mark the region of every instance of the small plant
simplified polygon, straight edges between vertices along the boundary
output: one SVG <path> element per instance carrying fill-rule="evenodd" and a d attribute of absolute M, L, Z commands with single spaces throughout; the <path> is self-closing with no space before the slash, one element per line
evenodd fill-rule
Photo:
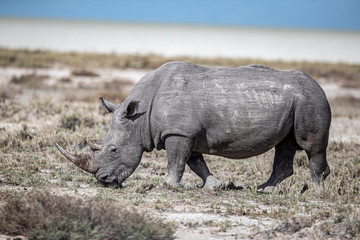
<path fill-rule="evenodd" d="M 79 70 L 74 70 L 72 71 L 72 75 L 77 76 L 95 77 L 97 77 L 100 75 L 92 71 L 85 69 L 77 69 Z"/>
<path fill-rule="evenodd" d="M 18 133 L 18 137 L 22 140 L 24 141 L 25 140 L 30 140 L 34 138 L 33 133 L 30 133 L 29 130 L 28 126 L 25 124 L 24 123 L 21 127 L 21 128 Z"/>
<path fill-rule="evenodd" d="M 219 231 L 224 232 L 226 232 L 230 227 L 231 229 L 231 222 L 228 220 L 226 220 L 224 221 L 220 223 L 219 222 L 220 229 L 219 227 Z"/>
<path fill-rule="evenodd" d="M 67 129 L 74 131 L 76 130 L 76 126 L 80 126 L 81 122 L 81 116 L 78 114 L 74 114 L 70 115 L 66 115 L 61 118 L 61 127 Z"/>
<path fill-rule="evenodd" d="M 81 125 L 88 128 L 93 127 L 95 123 L 94 120 L 88 117 L 81 116 L 79 113 L 74 113 L 72 114 L 65 115 L 61 118 L 60 122 L 60 126 L 63 128 L 68 129 L 74 131 L 76 130 L 76 127 L 80 127 Z"/>
<path fill-rule="evenodd" d="M 34 73 L 31 74 L 26 74 L 18 76 L 13 76 L 11 80 L 10 81 L 11 83 L 19 85 L 22 85 L 28 88 L 42 88 L 44 80 L 50 76 L 44 75 L 38 75 Z"/>
<path fill-rule="evenodd" d="M 70 83 L 73 81 L 68 77 L 64 77 L 59 79 L 58 78 L 58 82 L 63 83 Z"/>
<path fill-rule="evenodd" d="M 21 93 L 21 90 L 18 89 L 11 85 L 0 84 L 0 101 L 4 99 L 9 99 L 14 98 L 17 94 Z"/>

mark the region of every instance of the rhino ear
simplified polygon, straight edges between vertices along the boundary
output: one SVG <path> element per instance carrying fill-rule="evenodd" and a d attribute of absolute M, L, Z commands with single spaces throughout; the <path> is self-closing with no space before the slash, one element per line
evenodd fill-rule
<path fill-rule="evenodd" d="M 101 97 L 99 99 L 104 107 L 107 111 L 109 113 L 113 113 L 118 106 L 117 105 L 105 100 Z"/>
<path fill-rule="evenodd" d="M 146 112 L 139 112 L 139 101 L 131 101 L 125 105 L 122 112 L 121 113 L 121 118 L 124 119 L 128 119 L 133 121 L 145 113 Z"/>
<path fill-rule="evenodd" d="M 128 103 L 128 104 L 124 109 L 122 113 L 122 116 L 127 118 L 131 118 L 132 117 L 138 113 L 139 101 L 132 101 Z"/>

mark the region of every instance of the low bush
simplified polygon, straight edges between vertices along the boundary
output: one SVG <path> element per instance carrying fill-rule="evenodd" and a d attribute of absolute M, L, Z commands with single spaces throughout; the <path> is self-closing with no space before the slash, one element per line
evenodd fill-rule
<path fill-rule="evenodd" d="M 18 234 L 26 236 L 32 239 L 106 239 L 174 239 L 174 226 L 171 224 L 166 224 L 159 220 L 152 219 L 135 212 L 131 212 L 120 208 L 103 201 L 102 199 L 96 198 L 86 201 L 66 195 L 59 196 L 51 194 L 48 192 L 32 191 L 28 193 L 22 192 L 13 192 L 0 195 L 0 199 L 5 203 L 0 205 L 0 232 L 6 234 L 14 235 Z"/>
<path fill-rule="evenodd" d="M 44 86 L 44 84 L 43 83 L 45 79 L 49 77 L 50 76 L 44 75 L 38 75 L 34 73 L 30 74 L 26 74 L 18 76 L 13 76 L 10 81 L 11 83 L 19 85 L 22 85 L 28 88 L 43 88 Z"/>
<path fill-rule="evenodd" d="M 94 126 L 95 123 L 94 120 L 88 117 L 81 116 L 81 114 L 75 113 L 71 114 L 63 115 L 60 121 L 60 126 L 63 128 L 68 129 L 74 131 L 76 130 L 76 127 L 84 126 L 89 128 Z"/>
<path fill-rule="evenodd" d="M 97 73 L 90 70 L 84 69 L 79 69 L 77 70 L 73 70 L 72 73 L 73 76 L 80 76 L 93 77 L 97 77 L 100 75 L 98 74 Z"/>

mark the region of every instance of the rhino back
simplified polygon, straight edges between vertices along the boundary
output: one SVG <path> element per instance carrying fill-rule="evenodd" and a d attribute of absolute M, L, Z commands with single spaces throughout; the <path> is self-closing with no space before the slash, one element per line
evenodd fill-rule
<path fill-rule="evenodd" d="M 284 138 L 293 126 L 294 118 L 294 106 L 298 96 L 304 97 L 304 88 L 313 89 L 317 87 L 316 83 L 300 72 L 292 72 L 276 71 L 272 69 L 256 65 L 228 69 L 224 68 L 207 68 L 185 63 L 172 63 L 172 68 L 166 77 L 161 79 L 161 83 L 154 98 L 151 120 L 155 144 L 161 148 L 167 135 L 179 135 L 196 139 L 195 151 L 235 158 L 243 158 L 256 155 L 265 152 L 274 146 Z"/>

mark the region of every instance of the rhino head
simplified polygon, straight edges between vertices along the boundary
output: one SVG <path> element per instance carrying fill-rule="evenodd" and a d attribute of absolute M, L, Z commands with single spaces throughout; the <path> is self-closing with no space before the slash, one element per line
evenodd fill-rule
<path fill-rule="evenodd" d="M 108 112 L 113 114 L 109 131 L 103 140 L 96 140 L 88 141 L 88 144 L 93 153 L 90 155 L 76 155 L 68 152 L 55 143 L 55 145 L 64 156 L 80 168 L 95 175 L 98 180 L 105 185 L 110 185 L 121 186 L 122 182 L 126 180 L 133 172 L 139 164 L 144 150 L 141 138 L 141 127 L 143 122 L 140 117 L 146 112 L 138 112 L 139 101 L 126 101 L 119 106 L 100 98 L 101 102 Z"/>

